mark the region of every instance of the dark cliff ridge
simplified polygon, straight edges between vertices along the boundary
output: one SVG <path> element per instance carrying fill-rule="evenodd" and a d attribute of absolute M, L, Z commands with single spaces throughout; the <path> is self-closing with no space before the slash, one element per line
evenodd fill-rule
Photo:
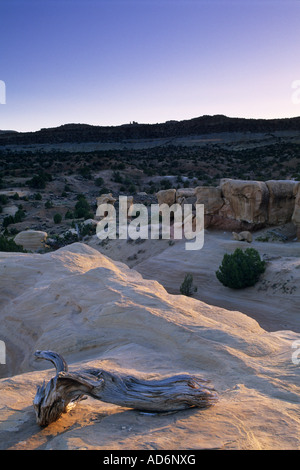
<path fill-rule="evenodd" d="M 97 126 L 85 124 L 67 124 L 53 128 L 41 129 L 40 131 L 30 132 L 0 131 L 0 146 L 10 145 L 43 144 L 93 142 L 111 142 L 124 141 L 134 139 L 147 139 L 181 137 L 206 134 L 229 132 L 241 132 L 264 133 L 283 131 L 300 131 L 300 117 L 275 119 L 258 119 L 236 118 L 229 117 L 222 115 L 215 115 L 213 116 L 203 116 L 189 120 L 177 121 L 168 121 L 164 123 L 150 124 L 142 124 L 134 123 L 117 126 Z"/>

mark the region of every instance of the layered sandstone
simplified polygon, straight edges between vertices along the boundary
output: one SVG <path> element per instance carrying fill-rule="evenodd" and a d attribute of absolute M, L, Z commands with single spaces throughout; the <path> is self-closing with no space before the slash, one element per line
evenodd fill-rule
<path fill-rule="evenodd" d="M 266 182 L 269 191 L 268 214 L 268 225 L 278 225 L 287 223 L 291 221 L 295 206 L 295 200 L 298 189 L 300 183 L 296 181 L 282 180 L 271 180 Z"/>
<path fill-rule="evenodd" d="M 19 245 L 23 246 L 24 249 L 30 251 L 37 251 L 43 249 L 45 246 L 48 234 L 46 232 L 42 231 L 30 230 L 25 230 L 27 231 L 22 231 L 17 234 L 14 239 L 15 243 Z"/>
<path fill-rule="evenodd" d="M 170 206 L 176 202 L 180 204 L 190 203 L 195 204 L 204 204 L 205 227 L 213 227 L 233 231 L 242 231 L 255 230 L 267 226 L 283 225 L 292 222 L 298 227 L 298 235 L 300 239 L 300 182 L 291 180 L 270 180 L 265 182 L 261 181 L 222 179 L 219 187 L 200 186 L 195 188 L 186 188 L 162 190 L 157 193 L 158 204 L 166 203 Z"/>
<path fill-rule="evenodd" d="M 7 365 L 1 367 L 10 377 L 0 379 L 0 449 L 95 449 L 264 449 L 298 449 L 300 428 L 298 399 L 300 391 L 298 368 L 291 360 L 291 345 L 300 337 L 291 331 L 268 333 L 253 319 L 237 311 L 208 305 L 201 301 L 180 295 L 170 295 L 157 281 L 145 280 L 140 274 L 121 263 L 115 262 L 84 244 L 77 243 L 51 253 L 37 254 L 1 253 L 0 265 L 3 281 L 0 286 L 2 337 L 7 346 Z M 148 379 L 161 378 L 182 373 L 193 373 L 211 381 L 219 396 L 219 402 L 211 409 L 193 409 L 173 414 L 147 414 L 92 399 L 82 401 L 71 411 L 44 430 L 36 425 L 33 404 L 36 387 L 53 375 L 53 368 L 42 362 L 36 362 L 33 354 L 36 349 L 53 349 L 64 355 L 71 368 L 95 367 Z"/>

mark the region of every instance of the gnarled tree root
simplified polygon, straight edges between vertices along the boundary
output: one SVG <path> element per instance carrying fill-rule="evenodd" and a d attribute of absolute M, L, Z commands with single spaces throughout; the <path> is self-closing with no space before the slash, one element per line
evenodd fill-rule
<path fill-rule="evenodd" d="M 157 412 L 177 411 L 193 407 L 205 408 L 214 405 L 218 399 L 213 387 L 210 387 L 208 381 L 192 375 L 179 375 L 159 380 L 141 380 L 132 376 L 124 376 L 99 369 L 85 369 L 69 373 L 67 364 L 61 355 L 52 351 L 35 351 L 35 357 L 51 361 L 56 366 L 56 374 L 48 383 L 38 387 L 33 403 L 37 422 L 41 426 L 46 426 L 55 421 L 65 412 L 87 396 L 106 402 L 142 411 Z"/>

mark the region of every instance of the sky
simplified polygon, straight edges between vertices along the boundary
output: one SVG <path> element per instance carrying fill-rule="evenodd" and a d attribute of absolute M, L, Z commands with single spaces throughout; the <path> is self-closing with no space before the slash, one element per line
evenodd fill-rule
<path fill-rule="evenodd" d="M 0 0 L 0 129 L 11 129 L 23 132 L 70 123 L 81 123 L 105 126 L 113 126 L 131 122 L 150 123 L 189 119 L 204 115 L 223 114 L 230 117 L 263 118 L 269 119 L 300 116 L 300 83 L 300 0 L 237 0 Z"/>

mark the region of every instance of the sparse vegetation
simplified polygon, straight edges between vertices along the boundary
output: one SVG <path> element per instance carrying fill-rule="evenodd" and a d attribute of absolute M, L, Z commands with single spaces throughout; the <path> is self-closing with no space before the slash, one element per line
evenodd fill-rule
<path fill-rule="evenodd" d="M 42 172 L 38 173 L 40 174 L 35 175 L 29 180 L 27 182 L 28 186 L 32 188 L 39 189 L 45 189 L 46 187 L 47 182 L 52 181 L 52 175 L 48 173 Z"/>
<path fill-rule="evenodd" d="M 258 251 L 253 248 L 247 248 L 244 252 L 241 248 L 237 248 L 232 255 L 225 253 L 222 263 L 216 273 L 218 280 L 225 286 L 234 289 L 238 289 L 253 286 L 259 279 L 261 274 L 265 271 L 266 267 L 265 261 L 262 261 L 258 252 Z"/>
<path fill-rule="evenodd" d="M 75 218 L 85 218 L 83 219 L 93 218 L 93 214 L 92 214 L 90 205 L 87 200 L 85 196 L 81 194 L 80 193 L 77 197 L 78 200 L 75 206 L 74 214 Z"/>
<path fill-rule="evenodd" d="M 26 252 L 21 245 L 16 244 L 14 240 L 12 238 L 10 239 L 3 235 L 0 235 L 0 251 L 5 252 Z"/>
<path fill-rule="evenodd" d="M 45 204 L 45 208 L 48 209 L 52 208 L 53 206 L 53 205 L 52 201 L 48 200 L 47 200 Z"/>
<path fill-rule="evenodd" d="M 62 215 L 58 213 L 56 213 L 53 218 L 54 223 L 57 224 L 61 223 L 62 219 Z"/>
<path fill-rule="evenodd" d="M 22 221 L 25 217 L 26 214 L 25 213 L 21 205 L 20 205 L 18 210 L 17 211 L 14 216 L 10 215 L 6 216 L 3 221 L 3 224 L 2 224 L 4 228 L 8 227 L 8 225 L 18 223 Z"/>
<path fill-rule="evenodd" d="M 196 288 L 193 284 L 193 278 L 192 274 L 188 273 L 187 275 L 186 273 L 184 280 L 181 285 L 180 288 L 180 293 L 183 295 L 188 296 L 192 296 L 197 290 L 197 286 Z"/>

